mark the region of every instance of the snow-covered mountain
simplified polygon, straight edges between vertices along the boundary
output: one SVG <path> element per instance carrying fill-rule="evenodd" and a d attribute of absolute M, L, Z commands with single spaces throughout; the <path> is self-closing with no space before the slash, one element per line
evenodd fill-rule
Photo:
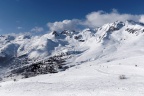
<path fill-rule="evenodd" d="M 41 36 L 33 36 L 24 34 L 20 35 L 1 35 L 0 38 L 0 63 L 1 67 L 11 67 L 12 69 L 18 67 L 24 66 L 28 64 L 32 64 L 38 62 L 42 62 L 46 60 L 51 57 L 57 56 L 64 57 L 66 62 L 69 65 L 73 65 L 89 61 L 93 61 L 99 59 L 106 58 L 105 61 L 111 61 L 117 58 L 125 58 L 130 56 L 143 54 L 144 50 L 143 51 L 144 44 L 143 46 L 144 34 L 144 24 L 136 22 L 132 21 L 120 22 L 122 21 L 117 21 L 113 23 L 106 24 L 101 27 L 94 29 L 90 29 L 88 28 L 78 32 L 76 31 L 65 30 L 61 32 L 57 32 L 55 31 L 45 34 Z M 121 53 L 120 57 L 119 56 Z"/>
<path fill-rule="evenodd" d="M 113 94 L 108 92 L 113 90 L 112 89 L 116 87 L 121 89 L 117 91 L 119 92 L 122 91 L 121 86 L 127 83 L 120 83 L 122 85 L 115 85 L 119 83 L 119 81 L 111 81 L 112 78 L 119 76 L 120 79 L 125 79 L 132 78 L 129 82 L 134 82 L 133 84 L 139 88 L 137 92 L 141 92 L 142 87 L 138 85 L 134 81 L 134 79 L 138 80 L 144 76 L 140 73 L 144 72 L 144 66 L 142 63 L 144 52 L 144 24 L 130 20 L 124 22 L 118 21 L 104 25 L 95 29 L 90 29 L 88 28 L 81 31 L 75 31 L 65 30 L 61 32 L 54 31 L 40 36 L 33 36 L 24 34 L 22 35 L 0 35 L 0 64 L 2 69 L 1 73 L 3 73 L 6 75 L 2 78 L 5 80 L 10 77 L 11 79 L 20 78 L 28 78 L 30 73 L 30 77 L 35 76 L 40 74 L 55 73 L 55 72 L 58 74 L 53 74 L 52 77 L 45 75 L 49 77 L 39 76 L 35 77 L 31 79 L 26 79 L 29 81 L 22 81 L 23 86 L 19 85 L 20 81 L 17 85 L 19 87 L 23 87 L 23 91 L 26 83 L 30 81 L 33 82 L 46 82 L 47 83 L 46 79 L 50 79 L 50 82 L 52 82 L 53 86 L 57 86 L 56 90 L 60 90 L 59 86 L 63 86 L 65 90 L 66 86 L 70 86 L 68 90 L 69 92 L 73 88 L 79 88 L 83 91 L 90 89 L 91 95 L 86 92 L 87 96 L 94 96 L 95 89 L 92 93 L 91 90 L 95 87 L 91 85 L 99 85 L 100 90 L 111 86 L 112 87 L 110 89 L 105 92 L 109 93 L 109 96 L 113 96 Z M 137 95 L 128 95 L 129 93 L 117 95 L 118 96 L 133 96 Z M 76 91 L 77 95 L 60 95 L 63 96 L 80 96 Z M 132 86 L 124 88 L 131 88 L 130 91 L 132 91 L 134 86 L 131 85 Z M 94 79 L 98 79 L 98 83 L 94 83 Z M 63 81 L 63 75 L 66 75 L 65 79 L 68 79 Z M 22 95 L 25 96 L 36 96 L 36 94 L 32 95 Z M 87 84 L 85 79 L 91 80 Z M 55 88 L 51 86 L 51 91 L 55 90 Z M 53 93 L 49 96 L 54 96 L 57 94 Z M 73 86 L 72 85 L 76 85 L 71 82 L 74 82 L 79 85 Z M 143 96 L 144 94 L 143 92 L 138 96 Z M 83 83 L 76 81 L 80 79 Z M 100 83 L 105 82 L 100 87 Z M 47 96 L 43 94 L 37 96 Z M 30 87 L 37 86 L 32 84 Z M 41 86 L 42 86 L 42 83 L 37 83 Z M 59 78 L 62 82 L 58 82 Z M 87 89 L 85 86 L 91 87 Z M 58 80 L 53 79 L 58 77 Z M 83 88 L 80 87 L 82 83 Z M 115 83 L 114 87 L 111 85 Z M 144 84 L 141 80 L 140 83 Z M 106 96 L 104 95 L 97 95 L 100 96 Z M 137 77 L 131 77 L 135 75 Z M 13 94 L 8 96 L 14 96 Z M 76 78 L 74 76 L 77 74 Z M 110 86 L 109 85 L 108 82 L 110 82 Z M 68 82 L 71 84 L 69 85 Z"/>

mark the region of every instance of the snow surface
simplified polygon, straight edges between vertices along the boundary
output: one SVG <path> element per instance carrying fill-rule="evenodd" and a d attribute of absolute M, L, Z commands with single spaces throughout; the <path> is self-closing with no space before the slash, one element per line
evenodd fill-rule
<path fill-rule="evenodd" d="M 66 63 L 70 66 L 71 65 L 75 66 L 59 73 L 42 75 L 25 79 L 17 79 L 13 81 L 0 82 L 0 96 L 144 96 L 144 60 L 143 62 L 144 54 L 144 46 L 143 42 L 144 38 L 144 26 L 138 23 L 130 21 L 123 22 L 117 21 L 117 22 L 106 24 L 99 28 L 95 30 L 86 29 L 80 32 L 64 31 L 63 34 L 58 33 L 54 35 L 53 33 L 49 33 L 42 36 L 32 36 L 34 37 L 24 35 L 20 36 L 7 36 L 1 37 L 0 44 L 3 46 L 0 46 L 0 57 L 6 57 L 2 54 L 5 54 L 11 56 L 15 55 L 19 56 L 27 54 L 28 58 L 34 59 L 38 59 L 40 60 L 48 56 L 55 55 L 68 52 L 71 53 L 71 58 L 67 59 Z M 10 42 L 6 41 L 9 40 Z"/>
<path fill-rule="evenodd" d="M 15 81 L 11 81 L 0 83 L 0 96 L 107 96 L 144 96 L 144 69 L 143 60 L 144 56 L 135 56 L 126 59 L 116 60 L 106 63 L 98 63 L 98 61 L 88 62 L 81 65 L 76 66 L 67 70 L 66 71 L 54 74 L 41 75 L 39 76 L 21 80 Z M 120 79 L 119 76 L 121 75 L 125 75 L 127 79 Z"/>

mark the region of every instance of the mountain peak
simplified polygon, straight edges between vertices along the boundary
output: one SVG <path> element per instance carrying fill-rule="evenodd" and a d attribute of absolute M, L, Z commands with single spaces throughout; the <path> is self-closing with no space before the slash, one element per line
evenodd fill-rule
<path fill-rule="evenodd" d="M 126 22 L 126 24 L 137 25 L 144 26 L 144 23 L 140 22 L 137 22 L 133 20 L 126 20 L 125 24 Z"/>

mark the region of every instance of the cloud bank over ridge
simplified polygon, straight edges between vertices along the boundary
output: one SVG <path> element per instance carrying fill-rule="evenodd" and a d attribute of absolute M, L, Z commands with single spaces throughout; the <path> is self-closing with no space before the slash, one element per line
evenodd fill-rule
<path fill-rule="evenodd" d="M 102 24 L 110 23 L 114 22 L 118 20 L 120 21 L 133 20 L 137 22 L 139 22 L 144 23 L 144 14 L 139 15 L 125 14 L 127 13 L 123 14 L 119 13 L 118 11 L 114 9 L 115 10 L 111 10 L 113 11 L 109 13 L 102 11 L 100 11 L 92 12 L 86 15 L 84 20 L 75 19 L 69 20 L 65 20 L 61 21 L 51 22 L 47 23 L 48 28 L 52 31 L 59 31 L 67 29 L 68 30 L 77 30 L 78 28 L 78 26 L 83 26 L 93 28 L 94 28 L 104 25 Z"/>

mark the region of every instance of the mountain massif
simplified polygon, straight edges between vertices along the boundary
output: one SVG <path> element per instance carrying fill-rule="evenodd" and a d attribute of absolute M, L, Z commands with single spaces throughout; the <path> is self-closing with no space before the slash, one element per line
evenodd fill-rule
<path fill-rule="evenodd" d="M 25 34 L 17 35 L 0 35 L 0 51 L 1 81 L 14 82 L 9 80 L 17 81 L 15 86 L 13 83 L 7 84 L 6 82 L 1 84 L 0 94 L 2 92 L 3 96 L 5 96 L 5 92 L 8 92 L 8 89 L 11 90 L 8 96 L 19 96 L 20 92 L 25 92 L 22 96 L 47 96 L 46 93 L 48 92 L 51 96 L 97 96 L 105 96 L 105 94 L 109 94 L 109 96 L 143 96 L 144 94 L 142 85 L 144 84 L 143 74 L 144 70 L 144 64 L 143 60 L 144 56 L 144 24 L 130 20 L 125 22 L 117 21 L 113 23 L 109 23 L 97 28 L 93 29 L 87 28 L 81 31 L 71 30 L 57 31 L 53 31 L 49 33 L 39 36 L 34 36 Z M 17 90 L 11 88 L 16 86 L 17 87 L 22 87 L 19 93 L 15 93 L 15 95 L 10 95 Z M 26 89 L 31 91 L 30 93 L 25 91 L 25 86 L 28 82 L 30 85 Z M 43 94 L 36 91 L 37 86 L 43 93 Z M 100 93 L 100 90 L 103 90 L 103 93 Z M 48 85 L 50 86 L 44 86 L 44 84 Z M 57 94 L 53 91 L 59 92 Z M 23 79 L 27 77 L 29 79 Z M 82 95 L 79 93 L 85 93 Z M 136 91 L 132 94 L 130 93 Z M 48 91 L 45 89 L 49 89 Z M 33 94 L 36 92 L 37 94 Z M 58 95 L 59 93 L 62 95 Z M 1 88 L 4 87 L 4 89 Z"/>

